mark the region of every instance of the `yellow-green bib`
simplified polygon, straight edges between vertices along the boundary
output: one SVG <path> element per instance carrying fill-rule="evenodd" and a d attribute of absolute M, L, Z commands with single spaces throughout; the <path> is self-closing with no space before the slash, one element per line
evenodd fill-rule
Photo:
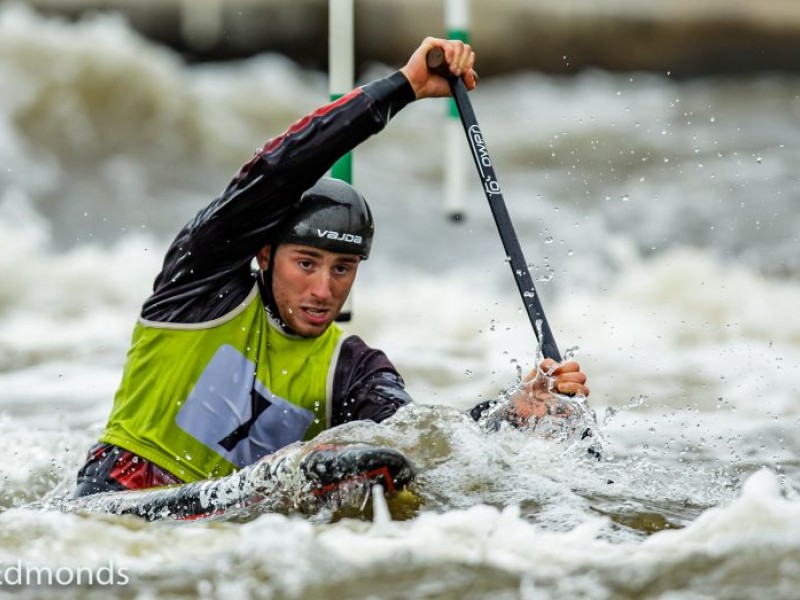
<path fill-rule="evenodd" d="M 159 465 L 187 482 L 214 476 L 226 475 L 294 441 L 311 438 L 329 425 L 333 373 L 343 332 L 333 324 L 318 338 L 304 338 L 286 335 L 270 322 L 255 286 L 239 308 L 216 320 L 197 324 L 158 323 L 140 320 L 135 327 L 121 384 L 115 397 L 113 409 L 101 441 L 121 446 Z"/>

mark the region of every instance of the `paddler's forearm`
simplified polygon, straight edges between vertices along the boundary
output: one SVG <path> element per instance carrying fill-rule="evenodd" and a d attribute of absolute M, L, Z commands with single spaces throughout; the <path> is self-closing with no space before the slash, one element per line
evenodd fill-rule
<path fill-rule="evenodd" d="M 263 245 L 270 242 L 270 235 L 305 190 L 312 186 L 338 159 L 375 133 L 381 131 L 395 114 L 414 99 L 414 93 L 407 79 L 398 71 L 390 76 L 356 89 L 345 96 L 318 109 L 295 123 L 284 133 L 270 140 L 237 174 L 222 195 L 199 214 L 194 224 L 194 233 L 214 241 L 226 240 L 224 247 L 216 243 L 216 248 L 227 254 L 232 251 L 241 256 L 252 255 Z"/>
<path fill-rule="evenodd" d="M 415 93 L 409 81 L 399 70 L 388 77 L 374 81 L 362 87 L 363 92 L 374 100 L 376 106 L 381 108 L 384 112 L 378 115 L 384 126 L 398 112 L 408 104 L 415 100 Z"/>
<path fill-rule="evenodd" d="M 355 89 L 341 98 L 321 107 L 295 123 L 284 133 L 268 142 L 242 170 L 246 180 L 262 175 L 268 178 L 278 178 L 271 186 L 292 187 L 302 192 L 315 183 L 342 156 L 385 127 L 392 117 L 415 98 L 414 92 L 407 78 L 399 71 L 389 76 Z"/>
<path fill-rule="evenodd" d="M 341 98 L 323 106 L 294 123 L 286 132 L 268 141 L 252 160 L 243 167 L 231 183 L 226 193 L 235 195 L 237 201 L 246 200 L 249 195 L 259 195 L 258 202 L 261 206 L 273 197 L 277 197 L 280 204 L 306 190 L 328 171 L 337 160 L 367 139 L 382 130 L 393 116 L 414 99 L 414 92 L 405 76 L 398 71 L 388 77 L 355 89 Z"/>

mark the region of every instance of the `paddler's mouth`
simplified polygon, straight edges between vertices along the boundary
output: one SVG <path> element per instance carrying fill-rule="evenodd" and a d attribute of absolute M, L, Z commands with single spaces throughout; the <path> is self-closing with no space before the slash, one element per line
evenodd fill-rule
<path fill-rule="evenodd" d="M 310 306 L 300 306 L 300 311 L 306 320 L 313 324 L 322 324 L 328 321 L 332 313 L 331 309 L 329 308 Z"/>

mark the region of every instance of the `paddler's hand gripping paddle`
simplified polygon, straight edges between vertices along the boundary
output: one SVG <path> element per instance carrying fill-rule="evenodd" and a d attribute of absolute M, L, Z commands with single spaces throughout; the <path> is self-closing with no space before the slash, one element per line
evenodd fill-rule
<path fill-rule="evenodd" d="M 481 131 L 478 124 L 463 80 L 452 75 L 445 61 L 444 52 L 436 47 L 427 53 L 427 65 L 430 70 L 444 77 L 448 80 L 483 188 L 488 201 L 524 305 L 537 338 L 541 342 L 543 355 L 560 363 L 562 359 L 536 290 L 516 235 Z"/>

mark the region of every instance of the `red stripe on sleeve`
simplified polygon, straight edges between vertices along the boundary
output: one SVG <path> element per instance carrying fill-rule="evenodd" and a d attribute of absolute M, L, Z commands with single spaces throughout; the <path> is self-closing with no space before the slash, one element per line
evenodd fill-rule
<path fill-rule="evenodd" d="M 253 158 L 240 169 L 238 177 L 246 174 L 255 162 L 265 155 L 274 152 L 280 147 L 287 137 L 295 135 L 307 128 L 313 121 L 328 114 L 333 110 L 348 103 L 355 98 L 363 93 L 361 88 L 356 88 L 344 96 L 317 109 L 308 115 L 300 119 L 294 123 L 283 133 L 271 139 L 255 154 Z"/>

